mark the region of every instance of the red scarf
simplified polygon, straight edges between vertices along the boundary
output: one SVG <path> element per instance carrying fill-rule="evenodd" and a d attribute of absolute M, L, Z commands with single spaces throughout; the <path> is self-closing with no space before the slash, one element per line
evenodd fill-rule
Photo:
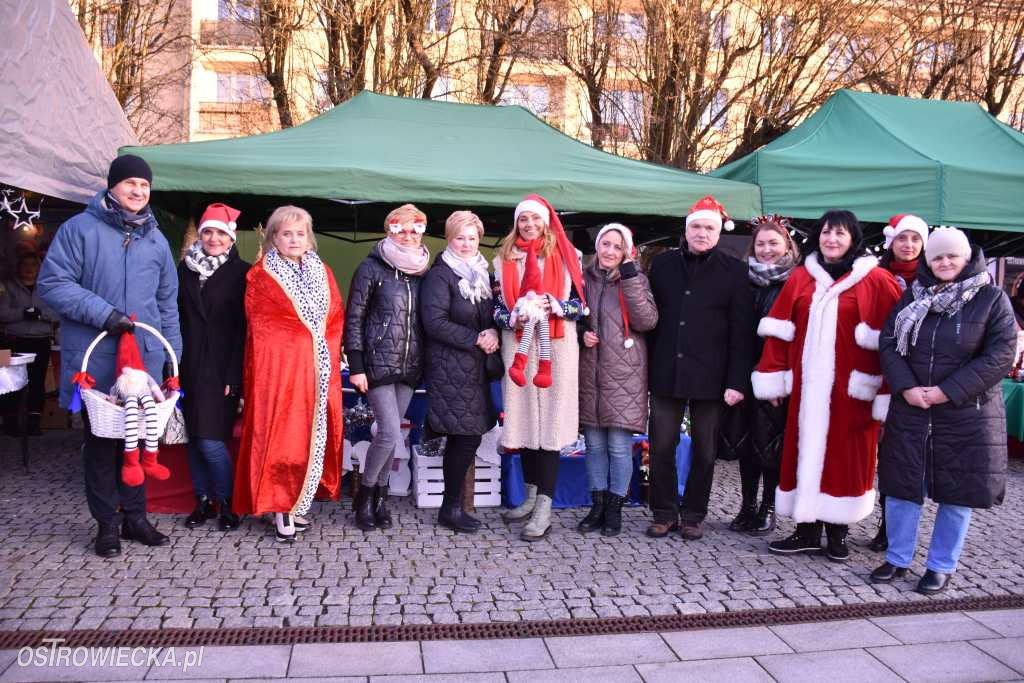
<path fill-rule="evenodd" d="M 537 254 L 543 245 L 543 236 L 530 241 L 526 241 L 520 238 L 516 240 L 515 246 L 526 253 L 523 276 L 519 278 L 517 260 L 507 259 L 503 261 L 502 277 L 503 293 L 507 307 L 513 307 L 522 295 L 531 290 L 539 294 L 550 294 L 561 302 L 566 297 L 564 281 L 564 264 L 558 249 L 554 249 L 546 256 L 542 274 Z M 550 337 L 555 339 L 564 337 L 563 320 L 553 316 L 550 320 Z"/>
<path fill-rule="evenodd" d="M 909 289 L 916 278 L 917 274 L 919 259 L 915 259 L 909 262 L 903 262 L 896 259 L 892 258 L 888 264 L 888 270 L 894 274 L 902 278 Z"/>

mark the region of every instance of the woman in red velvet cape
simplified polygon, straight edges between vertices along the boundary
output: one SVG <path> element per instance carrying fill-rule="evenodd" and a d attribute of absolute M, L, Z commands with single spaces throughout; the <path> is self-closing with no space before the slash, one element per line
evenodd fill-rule
<path fill-rule="evenodd" d="M 296 530 L 308 524 L 303 518 L 313 499 L 338 499 L 342 466 L 343 419 L 340 362 L 344 315 L 342 298 L 331 270 L 321 262 L 311 247 L 301 258 L 301 265 L 284 261 L 274 248 L 273 215 L 267 225 L 266 246 L 272 247 L 248 272 L 245 305 L 248 322 L 244 376 L 244 423 L 236 472 L 234 496 L 239 514 L 277 513 L 277 517 L 293 517 Z M 292 281 L 280 274 L 301 273 L 314 266 L 320 270 L 318 292 L 295 294 L 296 288 L 304 286 L 301 279 Z M 310 322 L 310 302 L 326 313 L 319 322 Z M 329 365 L 329 377 L 323 376 Z"/>

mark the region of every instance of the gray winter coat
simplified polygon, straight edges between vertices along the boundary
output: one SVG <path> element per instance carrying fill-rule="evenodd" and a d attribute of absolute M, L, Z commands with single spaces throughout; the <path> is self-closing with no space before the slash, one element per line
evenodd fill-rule
<path fill-rule="evenodd" d="M 623 264 L 620 272 L 611 275 L 599 268 L 596 260 L 583 271 L 590 314 L 580 323 L 598 335 L 600 343 L 593 348 L 581 347 L 579 363 L 579 420 L 581 425 L 593 427 L 615 427 L 637 432 L 646 432 L 648 412 L 648 367 L 646 333 L 657 325 L 658 313 L 647 277 L 632 263 Z M 619 294 L 620 287 L 627 307 L 632 347 L 626 348 Z"/>
<path fill-rule="evenodd" d="M 44 338 L 53 334 L 53 327 L 58 319 L 57 313 L 40 298 L 38 286 L 31 290 L 15 278 L 0 284 L 0 332 L 12 337 L 29 338 Z M 41 316 L 37 319 L 27 319 L 23 312 L 28 308 L 36 308 Z"/>
<path fill-rule="evenodd" d="M 42 266 L 37 285 L 40 297 L 60 314 L 61 365 L 60 406 L 67 408 L 73 393 L 72 378 L 80 369 L 85 351 L 115 308 L 161 331 L 180 359 L 182 348 L 177 306 L 178 281 L 175 262 L 168 244 L 152 214 L 143 226 L 126 231 L 120 212 L 106 207 L 105 191 L 101 191 L 93 199 L 85 211 L 74 216 L 59 227 Z M 115 380 L 117 339 L 108 336 L 103 339 L 91 355 L 88 372 L 96 381 L 96 389 L 107 392 Z M 139 331 L 136 335 L 147 372 L 159 382 L 167 355 L 161 342 L 147 332 Z"/>

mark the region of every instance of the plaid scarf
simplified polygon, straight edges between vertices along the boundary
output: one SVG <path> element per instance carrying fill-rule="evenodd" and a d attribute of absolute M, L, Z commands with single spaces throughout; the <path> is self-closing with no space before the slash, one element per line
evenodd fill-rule
<path fill-rule="evenodd" d="M 228 258 L 230 250 L 224 252 L 218 256 L 208 256 L 202 248 L 202 242 L 198 240 L 190 246 L 184 257 L 184 261 L 187 268 L 198 274 L 199 284 L 201 290 L 205 283 Z"/>
<path fill-rule="evenodd" d="M 913 301 L 899 312 L 895 321 L 895 336 L 897 340 L 897 352 L 903 356 L 908 356 L 910 347 L 916 345 L 920 329 L 929 312 L 933 312 L 951 317 L 960 311 L 962 307 L 974 297 L 982 287 L 990 283 L 989 272 L 983 271 L 973 276 L 955 283 L 942 282 L 926 288 L 919 280 L 915 280 L 912 285 Z"/>
<path fill-rule="evenodd" d="M 786 253 L 775 264 L 765 264 L 760 262 L 753 256 L 748 257 L 748 278 L 755 285 L 762 287 L 777 283 L 785 283 L 795 266 L 795 262 L 791 254 Z"/>

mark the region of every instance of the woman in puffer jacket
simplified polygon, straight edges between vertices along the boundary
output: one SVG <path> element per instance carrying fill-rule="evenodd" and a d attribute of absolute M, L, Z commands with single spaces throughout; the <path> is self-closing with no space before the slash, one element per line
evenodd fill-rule
<path fill-rule="evenodd" d="M 905 576 L 913 560 L 923 499 L 927 497 L 939 503 L 924 574 L 917 584 L 917 593 L 932 594 L 944 590 L 957 566 L 974 508 L 987 508 L 1002 502 L 1005 491 L 1007 462 L 1005 411 L 1000 383 L 1012 365 L 1016 341 L 1014 314 L 1006 294 L 992 284 L 981 249 L 970 245 L 965 234 L 954 228 L 936 228 L 929 237 L 918 276 L 889 316 L 880 339 L 881 367 L 892 394 L 879 456 L 879 488 L 886 498 L 888 548 L 886 562 L 872 572 L 870 581 L 883 584 Z"/>
<path fill-rule="evenodd" d="M 787 397 L 777 406 L 765 400 L 744 401 L 726 409 L 740 412 L 738 423 L 747 427 L 746 433 L 732 439 L 738 445 L 742 501 L 740 511 L 729 526 L 731 530 L 762 536 L 775 528 L 775 497 L 789 401 Z M 754 339 L 754 357 L 759 359 L 765 341 L 757 332 L 761 319 L 767 316 L 784 285 L 799 262 L 799 249 L 790 234 L 791 226 L 787 218 L 777 215 L 765 215 L 751 220 L 753 232 L 748 253 L 748 276 L 753 294 L 755 315 L 751 328 Z M 763 484 L 760 507 L 758 505 L 758 489 Z"/>
<path fill-rule="evenodd" d="M 591 308 L 585 323 L 579 365 L 580 421 L 587 445 L 586 464 L 593 504 L 587 516 L 576 527 L 582 533 L 600 529 L 605 536 L 616 536 L 621 530 L 621 511 L 633 471 L 632 433 L 645 431 L 648 411 L 647 388 L 647 353 L 645 333 L 656 326 L 658 314 L 649 282 L 636 264 L 631 230 L 614 222 L 600 229 L 596 240 L 597 256 L 584 273 L 586 295 Z"/>
<path fill-rule="evenodd" d="M 386 237 L 379 242 L 356 270 L 350 288 L 344 335 L 344 347 L 349 366 L 351 383 L 359 391 L 366 394 L 374 413 L 377 432 L 367 452 L 355 505 L 356 526 L 365 531 L 392 528 L 393 522 L 386 505 L 389 478 L 396 447 L 401 438 L 401 422 L 422 373 L 423 359 L 422 331 L 418 309 L 420 280 L 429 267 L 429 252 L 422 242 L 427 222 L 426 215 L 411 203 L 392 210 L 385 219 Z"/>

